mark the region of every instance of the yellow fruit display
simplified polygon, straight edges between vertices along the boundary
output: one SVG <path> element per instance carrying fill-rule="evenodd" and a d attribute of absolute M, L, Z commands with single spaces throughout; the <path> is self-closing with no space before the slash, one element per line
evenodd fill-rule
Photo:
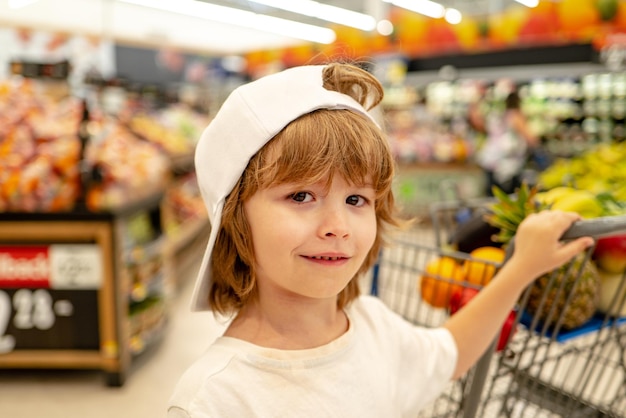
<path fill-rule="evenodd" d="M 471 258 L 463 263 L 462 269 L 464 280 L 475 285 L 485 286 L 489 283 L 495 274 L 499 265 L 503 263 L 505 258 L 505 252 L 503 249 L 495 247 L 481 247 L 474 250 L 470 253 Z"/>
<path fill-rule="evenodd" d="M 586 190 L 574 190 L 556 199 L 553 204 L 552 202 L 551 208 L 557 210 L 577 212 L 579 214 L 584 218 L 595 218 L 601 216 L 603 212 L 603 208 L 594 194 Z"/>
<path fill-rule="evenodd" d="M 538 201 L 544 204 L 551 205 L 559 199 L 576 190 L 572 187 L 564 186 L 558 186 L 543 192 L 538 192 L 535 197 Z"/>
<path fill-rule="evenodd" d="M 430 305 L 437 308 L 446 308 L 449 303 L 451 295 L 457 291 L 462 291 L 463 271 L 461 265 L 453 258 L 444 256 L 436 258 L 428 263 L 420 281 L 420 293 L 423 300 Z"/>

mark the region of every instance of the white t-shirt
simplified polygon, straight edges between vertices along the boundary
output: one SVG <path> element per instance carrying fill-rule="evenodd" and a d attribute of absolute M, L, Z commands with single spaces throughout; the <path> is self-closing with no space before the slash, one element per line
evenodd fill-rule
<path fill-rule="evenodd" d="M 439 395 L 450 381 L 457 362 L 457 347 L 450 333 L 445 328 L 431 329 L 415 327 L 387 308 L 378 298 L 362 295 L 345 310 L 350 322 L 349 330 L 339 338 L 326 345 L 317 348 L 301 350 L 284 350 L 265 348 L 231 337 L 221 337 L 187 370 L 178 383 L 169 404 L 168 418 L 269 417 L 299 417 L 374 418 L 415 417 L 420 409 Z"/>

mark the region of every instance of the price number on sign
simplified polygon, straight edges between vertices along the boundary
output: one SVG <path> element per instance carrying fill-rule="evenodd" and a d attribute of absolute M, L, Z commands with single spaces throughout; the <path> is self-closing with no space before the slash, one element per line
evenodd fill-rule
<path fill-rule="evenodd" d="M 57 316 L 71 316 L 73 311 L 71 303 L 66 300 L 59 300 L 55 304 L 49 291 L 45 289 L 18 289 L 12 296 L 5 291 L 0 290 L 0 353 L 7 353 L 14 350 L 16 344 L 16 340 L 15 336 L 9 333 L 10 325 L 13 329 L 22 330 L 36 330 L 45 331 L 51 329 L 55 324 Z"/>

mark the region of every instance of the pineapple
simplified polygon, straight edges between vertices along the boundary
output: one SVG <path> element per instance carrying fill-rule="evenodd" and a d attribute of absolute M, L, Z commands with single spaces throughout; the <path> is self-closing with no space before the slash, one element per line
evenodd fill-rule
<path fill-rule="evenodd" d="M 595 265 L 582 254 L 577 257 L 569 263 L 539 278 L 531 285 L 525 309 L 530 314 L 538 316 L 540 323 L 549 320 L 551 329 L 558 325 L 565 329 L 575 328 L 587 322 L 593 315 L 595 311 L 595 302 L 598 297 L 600 280 Z M 524 184 L 516 191 L 516 196 L 510 196 L 497 188 L 492 189 L 497 202 L 491 205 L 491 213 L 486 216 L 487 222 L 499 229 L 499 233 L 494 237 L 495 241 L 501 242 L 506 246 L 514 236 L 519 225 L 527 215 L 549 208 L 548 204 L 539 203 L 536 198 L 537 189 Z"/>
<path fill-rule="evenodd" d="M 538 318 L 540 323 L 544 323 L 548 320 L 550 329 L 560 324 L 563 329 L 569 330 L 580 326 L 587 322 L 594 314 L 596 309 L 596 300 L 599 295 L 600 278 L 595 265 L 590 261 L 585 262 L 586 258 L 584 254 L 580 254 L 571 262 L 564 265 L 552 272 L 542 276 L 535 281 L 531 287 L 526 307 L 528 313 Z M 543 296 L 546 295 L 541 306 Z"/>

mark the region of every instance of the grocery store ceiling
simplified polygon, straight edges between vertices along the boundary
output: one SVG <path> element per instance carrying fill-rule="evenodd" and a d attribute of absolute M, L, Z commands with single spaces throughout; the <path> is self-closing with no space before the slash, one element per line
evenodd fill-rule
<path fill-rule="evenodd" d="M 205 7 L 199 8 L 194 6 L 218 5 L 230 7 L 245 11 L 250 15 L 261 14 L 327 27 L 328 22 L 263 5 L 251 0 L 21 0 L 0 0 L 0 26 L 16 27 L 21 26 L 72 33 L 85 33 L 111 38 L 121 43 L 151 46 L 169 46 L 191 51 L 223 55 L 244 53 L 249 51 L 290 46 L 302 43 L 301 39 L 268 32 L 267 29 L 273 29 L 273 25 L 261 24 L 261 28 L 243 28 L 236 19 L 234 24 L 220 23 L 212 19 L 214 12 Z M 458 9 L 462 13 L 474 15 L 493 13 L 515 2 L 512 0 L 440 0 L 441 5 Z M 318 2 L 372 15 L 378 20 L 385 18 L 391 4 L 382 0 L 318 0 Z M 188 15 L 181 13 L 180 9 L 189 4 L 194 5 Z M 424 0 L 403 0 L 414 4 Z M 290 5 L 296 2 L 292 0 L 284 2 Z"/>
<path fill-rule="evenodd" d="M 467 15 L 484 15 L 497 12 L 501 10 L 508 5 L 515 4 L 515 0 L 437 0 L 437 2 L 448 8 L 454 8 Z M 278 10 L 251 0 L 202 0 L 204 2 L 239 8 L 261 13 L 292 19 L 297 19 L 304 22 L 317 24 L 321 23 L 319 20 L 297 16 L 291 13 Z M 319 3 L 326 4 L 362 13 L 375 15 L 381 11 L 383 12 L 391 4 L 382 0 L 315 0 Z M 409 0 L 405 3 L 418 3 L 425 0 Z M 385 16 L 374 16 L 380 18 Z"/>

